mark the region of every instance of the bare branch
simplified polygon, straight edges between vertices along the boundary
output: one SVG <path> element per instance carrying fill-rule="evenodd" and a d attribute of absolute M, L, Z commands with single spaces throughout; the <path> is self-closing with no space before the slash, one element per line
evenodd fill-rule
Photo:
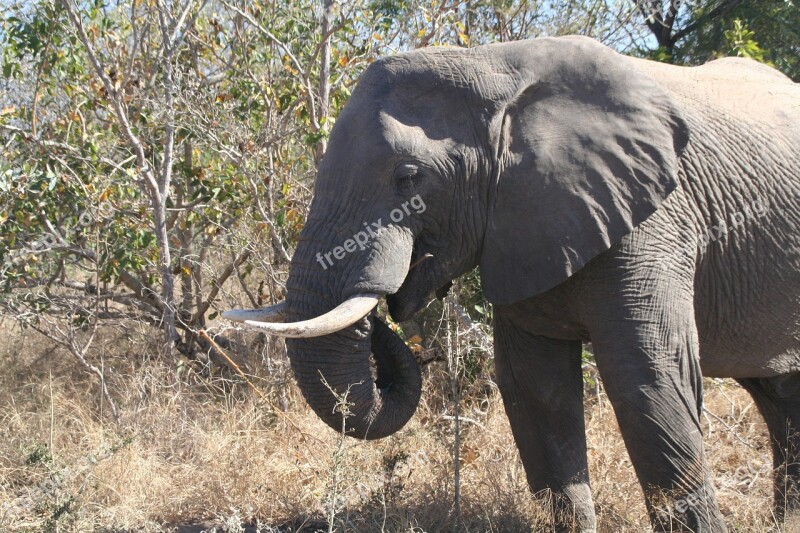
<path fill-rule="evenodd" d="M 96 375 L 100 381 L 101 391 L 105 400 L 108 404 L 111 410 L 112 416 L 115 421 L 119 421 L 118 411 L 116 405 L 111 396 L 106 383 L 104 374 L 101 369 L 91 363 L 86 359 L 86 355 L 95 337 L 96 329 L 90 334 L 89 339 L 80 346 L 75 338 L 75 334 L 74 330 L 66 332 L 57 327 L 54 323 L 48 323 L 46 328 L 42 326 L 37 322 L 43 318 L 38 313 L 35 320 L 33 317 L 18 317 L 28 326 L 57 344 L 67 349 L 79 362 L 85 369 L 91 373 Z"/>
<path fill-rule="evenodd" d="M 238 255 L 234 261 L 227 265 L 220 276 L 213 282 L 211 291 L 205 301 L 196 311 L 191 320 L 191 324 L 197 324 L 199 320 L 209 308 L 216 298 L 222 286 L 238 267 L 248 259 L 251 255 L 251 250 L 245 250 Z"/>
<path fill-rule="evenodd" d="M 322 36 L 319 47 L 320 51 L 320 71 L 319 92 L 320 96 L 319 107 L 320 122 L 327 117 L 329 113 L 330 81 L 331 73 L 330 69 L 331 53 L 331 39 L 332 33 L 331 28 L 333 20 L 334 10 L 334 0 L 325 0 L 324 3 L 322 19 Z M 323 136 L 318 142 L 315 148 L 315 163 L 318 164 L 321 160 L 326 149 L 327 143 Z M 325 131 L 325 126 L 321 125 L 320 129 Z"/>
<path fill-rule="evenodd" d="M 136 155 L 137 163 L 153 200 L 154 204 L 160 201 L 159 189 L 151 167 L 147 159 L 143 145 L 138 137 L 134 134 L 127 116 L 127 112 L 115 86 L 110 78 L 106 73 L 87 35 L 81 19 L 77 14 L 72 0 L 61 0 L 71 22 L 78 36 L 86 51 L 95 72 L 101 81 L 111 102 L 119 124 L 125 136 L 131 145 Z"/>

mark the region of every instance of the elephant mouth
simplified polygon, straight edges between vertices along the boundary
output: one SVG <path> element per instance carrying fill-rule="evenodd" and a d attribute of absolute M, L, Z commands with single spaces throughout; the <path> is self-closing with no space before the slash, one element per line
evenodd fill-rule
<path fill-rule="evenodd" d="M 429 294 L 434 293 L 437 298 L 441 299 L 445 297 L 452 283 L 441 262 L 424 243 L 419 240 L 414 245 L 411 256 L 409 270 L 400 288 L 394 293 L 386 296 L 389 312 L 393 320 L 400 322 L 408 320 L 429 303 Z"/>

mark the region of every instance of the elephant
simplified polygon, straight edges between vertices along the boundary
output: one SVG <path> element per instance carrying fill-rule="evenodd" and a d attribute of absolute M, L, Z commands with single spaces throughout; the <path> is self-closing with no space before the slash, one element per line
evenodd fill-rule
<path fill-rule="evenodd" d="M 446 292 L 452 280 L 478 266 L 483 294 L 492 304 L 496 380 L 532 493 L 548 493 L 556 531 L 597 529 L 587 464 L 581 360 L 582 343 L 592 343 L 599 372 L 643 493 L 652 528 L 662 531 L 726 531 L 704 452 L 701 422 L 703 376 L 735 378 L 750 394 L 768 426 L 775 469 L 775 515 L 785 522 L 800 517 L 800 116 L 800 87 L 773 68 L 745 58 L 722 58 L 691 68 L 625 56 L 590 38 L 572 36 L 483 45 L 467 49 L 440 47 L 406 52 L 374 61 L 365 71 L 335 123 L 317 173 L 311 206 L 290 265 L 285 302 L 265 309 L 230 311 L 225 316 L 285 337 L 289 359 L 304 398 L 328 426 L 360 439 L 379 439 L 398 431 L 413 416 L 422 391 L 419 365 L 403 341 L 372 310 L 385 297 L 392 320 L 405 322 L 428 303 L 431 294 Z M 336 406 L 345 393 L 350 407 L 346 416 Z"/>

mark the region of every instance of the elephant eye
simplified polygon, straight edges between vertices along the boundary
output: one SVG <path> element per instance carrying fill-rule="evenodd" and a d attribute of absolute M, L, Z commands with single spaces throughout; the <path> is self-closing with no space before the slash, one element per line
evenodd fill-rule
<path fill-rule="evenodd" d="M 395 180 L 398 186 L 404 189 L 408 189 L 413 188 L 414 182 L 413 184 L 414 179 L 419 173 L 419 169 L 417 165 L 410 163 L 404 163 L 397 166 L 394 173 L 395 175 Z"/>

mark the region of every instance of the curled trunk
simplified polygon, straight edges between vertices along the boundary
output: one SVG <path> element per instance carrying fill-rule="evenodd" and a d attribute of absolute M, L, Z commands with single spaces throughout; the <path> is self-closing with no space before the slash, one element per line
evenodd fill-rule
<path fill-rule="evenodd" d="M 366 317 L 350 328 L 327 336 L 309 339 L 287 339 L 290 360 L 302 393 L 317 415 L 335 430 L 341 431 L 344 426 L 347 435 L 368 440 L 383 438 L 402 428 L 415 412 L 421 394 L 421 374 L 413 354 L 401 339 L 378 317 Z M 345 398 L 347 409 L 342 409 L 340 405 Z"/>

